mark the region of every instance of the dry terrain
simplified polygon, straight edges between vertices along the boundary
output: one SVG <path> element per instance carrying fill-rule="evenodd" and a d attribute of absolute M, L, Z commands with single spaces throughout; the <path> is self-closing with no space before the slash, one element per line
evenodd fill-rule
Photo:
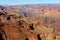
<path fill-rule="evenodd" d="M 60 5 L 58 4 L 28 4 L 30 5 L 27 4 L 25 5 L 10 5 L 12 6 L 8 5 L 3 5 L 5 6 L 1 5 L 0 6 L 0 40 L 60 40 Z"/>

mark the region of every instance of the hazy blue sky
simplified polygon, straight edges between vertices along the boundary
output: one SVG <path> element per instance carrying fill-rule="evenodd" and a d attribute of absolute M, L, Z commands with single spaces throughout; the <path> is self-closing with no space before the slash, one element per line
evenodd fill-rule
<path fill-rule="evenodd" d="M 0 5 L 15 5 L 19 4 L 17 5 L 22 4 L 49 4 L 47 3 L 52 4 L 60 4 L 60 0 L 0 0 Z"/>

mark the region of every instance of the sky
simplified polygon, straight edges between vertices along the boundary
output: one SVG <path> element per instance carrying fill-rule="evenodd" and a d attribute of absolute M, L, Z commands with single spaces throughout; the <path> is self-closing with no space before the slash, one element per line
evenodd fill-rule
<path fill-rule="evenodd" d="M 15 5 L 26 4 L 60 4 L 60 0 L 0 0 L 0 5 Z"/>

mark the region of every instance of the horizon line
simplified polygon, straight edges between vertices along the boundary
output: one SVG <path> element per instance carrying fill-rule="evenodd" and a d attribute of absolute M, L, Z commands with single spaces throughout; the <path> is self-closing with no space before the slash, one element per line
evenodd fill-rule
<path fill-rule="evenodd" d="M 27 4 L 21 3 L 23 4 L 0 4 L 1 5 L 38 5 L 36 4 Z M 46 5 L 50 5 L 48 4 L 55 5 L 60 5 L 59 3 L 39 3 L 37 4 Z"/>

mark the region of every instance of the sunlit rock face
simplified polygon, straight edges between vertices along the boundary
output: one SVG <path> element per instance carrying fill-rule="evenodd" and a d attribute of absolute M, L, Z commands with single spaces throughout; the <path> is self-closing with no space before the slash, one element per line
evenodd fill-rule
<path fill-rule="evenodd" d="M 37 5 L 33 4 L 34 5 L 30 4 L 32 5 L 25 4 L 27 5 L 22 5 L 8 6 L 0 6 L 0 40 L 60 40 L 60 5 L 55 5 L 51 4 L 53 5 L 49 4 L 35 4 Z"/>

